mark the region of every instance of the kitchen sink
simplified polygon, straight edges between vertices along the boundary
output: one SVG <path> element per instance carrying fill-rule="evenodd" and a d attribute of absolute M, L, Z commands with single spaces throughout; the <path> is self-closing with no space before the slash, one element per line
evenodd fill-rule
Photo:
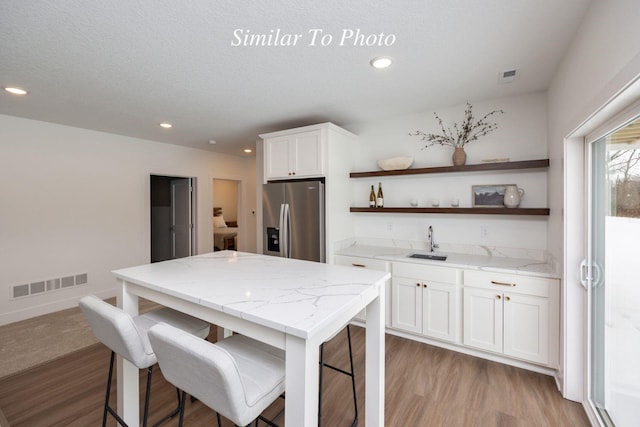
<path fill-rule="evenodd" d="M 444 255 L 428 254 L 415 253 L 408 256 L 411 258 L 414 258 L 431 260 L 444 261 L 447 259 L 447 255 Z"/>

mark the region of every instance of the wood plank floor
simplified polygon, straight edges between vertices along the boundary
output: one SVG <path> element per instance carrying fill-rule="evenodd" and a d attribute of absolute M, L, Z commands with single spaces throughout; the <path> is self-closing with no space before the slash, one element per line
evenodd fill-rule
<path fill-rule="evenodd" d="M 390 427 L 427 426 L 590 426 L 581 404 L 562 399 L 551 377 L 535 373 L 393 336 L 386 335 L 386 384 L 385 425 Z M 101 410 L 108 367 L 109 351 L 99 343 L 46 364 L 0 380 L 0 406 L 12 427 L 63 426 L 96 426 L 101 424 Z M 325 375 L 323 414 L 323 427 L 349 426 L 353 415 L 349 378 L 327 369 Z M 156 368 L 152 387 L 151 422 L 155 422 L 174 407 L 176 392 Z M 360 426 L 364 426 L 364 333 L 361 328 L 351 327 L 354 344 Z M 187 405 L 185 426 L 215 426 L 215 414 L 198 401 Z M 325 357 L 329 363 L 344 366 L 348 363 L 346 337 L 344 331 L 325 347 Z M 272 415 L 284 406 L 281 400 L 268 410 Z M 163 424 L 168 427 L 177 426 L 177 419 Z M 141 394 L 145 377 L 141 371 Z M 107 425 L 116 426 L 114 420 L 110 418 Z M 226 419 L 224 426 L 233 425 Z"/>

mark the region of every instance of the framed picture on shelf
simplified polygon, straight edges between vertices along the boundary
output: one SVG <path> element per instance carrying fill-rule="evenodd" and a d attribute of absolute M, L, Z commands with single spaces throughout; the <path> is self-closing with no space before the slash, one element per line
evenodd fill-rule
<path fill-rule="evenodd" d="M 487 207 L 504 208 L 504 195 L 506 186 L 512 184 L 499 184 L 495 185 L 472 185 L 472 207 Z"/>

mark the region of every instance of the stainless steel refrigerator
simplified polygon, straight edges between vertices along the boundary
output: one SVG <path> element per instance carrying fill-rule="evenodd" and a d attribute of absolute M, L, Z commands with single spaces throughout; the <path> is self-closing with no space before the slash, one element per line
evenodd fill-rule
<path fill-rule="evenodd" d="M 324 182 L 317 180 L 274 182 L 263 185 L 263 254 L 271 255 L 311 261 L 325 262 L 325 213 Z"/>

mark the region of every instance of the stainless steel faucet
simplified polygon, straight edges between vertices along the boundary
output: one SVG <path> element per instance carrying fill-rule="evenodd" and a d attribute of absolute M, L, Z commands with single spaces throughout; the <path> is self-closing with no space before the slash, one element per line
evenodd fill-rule
<path fill-rule="evenodd" d="M 434 236 L 433 227 L 431 226 L 429 226 L 428 231 L 428 236 L 430 247 L 430 252 L 433 253 L 435 248 L 436 249 L 439 248 L 439 245 L 435 244 L 434 241 Z"/>

